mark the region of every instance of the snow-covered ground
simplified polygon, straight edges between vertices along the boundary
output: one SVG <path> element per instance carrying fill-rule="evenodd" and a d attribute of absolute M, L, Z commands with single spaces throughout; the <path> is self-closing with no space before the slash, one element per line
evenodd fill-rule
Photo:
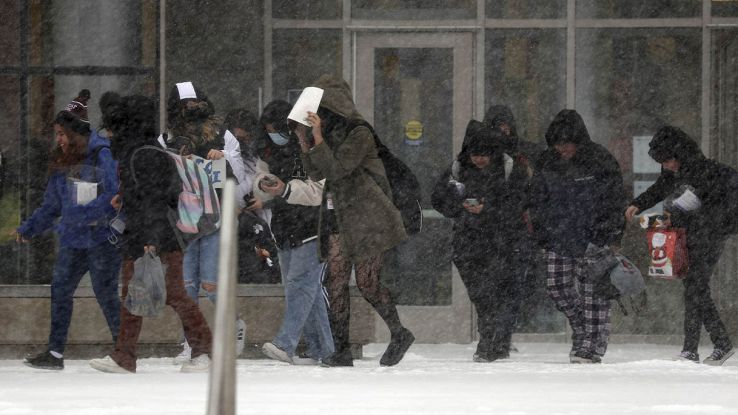
<path fill-rule="evenodd" d="M 520 351 L 504 362 L 485 364 L 470 361 L 475 345 L 414 345 L 400 365 L 383 369 L 377 364 L 385 344 L 375 344 L 365 347 L 365 357 L 352 368 L 328 368 L 289 365 L 268 360 L 238 360 L 238 414 L 334 414 L 349 415 L 372 414 L 506 414 L 514 415 L 598 414 L 738 414 L 738 356 L 734 356 L 722 368 L 667 360 L 679 351 L 678 347 L 635 344 L 613 344 L 602 365 L 572 365 L 568 363 L 568 346 L 564 344 L 518 343 Z M 91 369 L 85 361 L 66 361 L 66 370 L 59 372 L 33 370 L 16 361 L 0 361 L 0 414 L 114 415 L 173 414 L 205 414 L 208 375 L 204 374 L 183 374 L 167 359 L 143 359 L 136 375 L 104 374 Z M 702 354 L 710 354 L 705 346 Z"/>

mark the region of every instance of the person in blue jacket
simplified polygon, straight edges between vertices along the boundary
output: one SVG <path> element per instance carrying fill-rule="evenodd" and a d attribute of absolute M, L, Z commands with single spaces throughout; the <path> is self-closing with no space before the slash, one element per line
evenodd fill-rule
<path fill-rule="evenodd" d="M 86 104 L 90 91 L 84 90 L 64 110 L 58 113 L 54 121 L 54 128 L 57 146 L 52 155 L 43 203 L 15 232 L 18 242 L 24 242 L 53 228 L 59 235 L 59 248 L 51 283 L 51 322 L 48 349 L 42 353 L 27 356 L 23 364 L 40 369 L 60 370 L 64 368 L 63 355 L 73 308 L 73 294 L 84 274 L 89 271 L 94 292 L 105 317 L 114 343 L 120 326 L 120 300 L 118 294 L 118 277 L 121 261 L 118 250 L 112 242 L 115 236 L 109 225 L 116 213 L 110 202 L 118 190 L 117 163 L 113 160 L 109 142 L 90 129 Z"/>

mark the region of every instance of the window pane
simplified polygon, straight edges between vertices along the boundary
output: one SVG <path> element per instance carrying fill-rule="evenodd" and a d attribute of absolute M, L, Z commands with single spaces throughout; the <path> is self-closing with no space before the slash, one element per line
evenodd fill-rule
<path fill-rule="evenodd" d="M 2 152 L 2 163 L 0 167 L 0 193 L 0 257 L 0 284 L 16 284 L 22 281 L 22 250 L 10 233 L 19 225 L 21 216 L 22 182 L 25 176 L 21 174 L 22 162 L 20 140 L 20 85 L 18 77 L 2 75 L 0 79 L 0 106 L 5 109 L 0 112 L 0 127 L 4 133 L 0 137 L 0 152 Z M 38 172 L 40 176 L 45 172 Z"/>
<path fill-rule="evenodd" d="M 3 23 L 0 27 L 0 50 L 3 50 L 0 54 L 0 65 L 20 65 L 20 8 L 18 0 L 15 1 L 6 1 L 0 2 L 0 16 L 3 16 Z"/>
<path fill-rule="evenodd" d="M 258 111 L 259 88 L 263 86 L 264 70 L 264 34 L 262 2 L 246 2 L 238 0 L 228 0 L 228 7 L 213 7 L 211 3 L 198 1 L 178 0 L 178 6 L 171 6 L 172 0 L 167 0 L 166 81 L 165 89 L 167 94 L 175 82 L 190 81 L 196 82 L 205 92 L 214 104 L 216 112 L 223 115 L 233 108 L 245 106 L 253 111 Z"/>
<path fill-rule="evenodd" d="M 650 0 L 646 1 L 640 0 L 577 0 L 576 5 L 576 14 L 577 18 L 655 18 L 676 17 L 681 18 L 701 16 L 702 1 L 693 0 Z"/>
<path fill-rule="evenodd" d="M 99 99 L 105 91 L 116 91 L 123 95 L 140 94 L 154 97 L 157 93 L 154 76 L 105 76 L 72 75 L 68 76 L 55 76 L 53 92 L 54 99 L 52 116 L 65 107 L 83 88 L 91 91 L 91 97 L 88 103 L 88 114 L 92 128 L 96 128 L 100 125 L 101 115 L 99 104 Z"/>
<path fill-rule="evenodd" d="M 376 48 L 374 56 L 374 126 L 383 143 L 389 147 L 392 153 L 412 168 L 420 184 L 422 209 L 431 209 L 430 196 L 440 171 L 448 166 L 453 149 L 453 138 L 454 52 L 453 48 Z M 404 305 L 450 305 L 452 289 L 450 258 L 451 224 L 448 219 L 424 218 L 423 231 L 395 251 L 386 255 L 387 266 L 382 271 L 382 278 L 392 290 L 397 302 Z"/>
<path fill-rule="evenodd" d="M 566 14 L 567 0 L 486 0 L 486 13 L 488 18 L 531 19 L 542 19 L 565 18 Z"/>
<path fill-rule="evenodd" d="M 632 185 L 633 177 L 633 142 L 635 136 L 652 136 L 656 129 L 663 124 L 672 124 L 683 129 L 693 137 L 700 138 L 701 56 L 701 29 L 582 29 L 577 32 L 576 92 L 576 105 L 586 122 L 593 140 L 609 147 L 620 163 L 626 182 Z"/>
<path fill-rule="evenodd" d="M 713 16 L 720 17 L 738 17 L 738 1 L 732 0 L 713 0 L 711 12 Z"/>
<path fill-rule="evenodd" d="M 488 30 L 486 34 L 486 62 L 485 85 L 486 109 L 493 105 L 504 105 L 510 107 L 516 119 L 518 135 L 524 139 L 542 143 L 545 130 L 553 115 L 566 106 L 566 34 L 564 30 Z"/>
<path fill-rule="evenodd" d="M 139 2 L 101 1 L 97 2 L 53 1 L 49 17 L 51 21 L 53 40 L 53 64 L 59 66 L 79 66 L 84 65 L 107 66 L 131 66 L 139 64 L 141 60 L 141 8 Z M 80 24 L 89 21 L 93 24 Z"/>
<path fill-rule="evenodd" d="M 326 73 L 341 76 L 342 72 L 341 60 L 342 54 L 341 31 L 337 30 L 275 30 L 273 36 L 273 99 L 283 99 L 293 102 L 297 97 L 303 88 L 307 87 L 321 75 Z"/>
<path fill-rule="evenodd" d="M 272 5 L 272 16 L 275 18 L 289 19 L 312 20 L 342 19 L 342 0 L 273 0 Z"/>
<path fill-rule="evenodd" d="M 476 0 L 352 0 L 352 17 L 362 19 L 399 19 L 412 20 L 435 19 L 470 19 L 476 17 Z"/>

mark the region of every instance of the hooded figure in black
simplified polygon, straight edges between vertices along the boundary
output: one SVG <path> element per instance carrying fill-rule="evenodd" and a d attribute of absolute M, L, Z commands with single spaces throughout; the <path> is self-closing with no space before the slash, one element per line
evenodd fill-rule
<path fill-rule="evenodd" d="M 631 203 L 626 212 L 627 219 L 663 200 L 672 226 L 686 228 L 689 270 L 683 282 L 685 306 L 684 327 L 685 339 L 680 358 L 699 362 L 698 347 L 702 325 L 708 331 L 715 348 L 711 356 L 704 360 L 707 364 L 720 365 L 735 352 L 710 294 L 710 277 L 720 257 L 726 238 L 738 230 L 738 172 L 727 166 L 706 158 L 701 151 L 698 144 L 680 129 L 670 126 L 664 126 L 658 130 L 649 144 L 649 155 L 662 165 L 662 172 L 657 181 Z M 701 202 L 699 208 L 688 211 L 672 201 L 683 189 L 688 186 Z"/>
<path fill-rule="evenodd" d="M 163 151 L 141 147 L 148 146 L 160 147 L 156 139 L 156 104 L 151 98 L 136 95 L 123 97 L 110 94 L 109 101 L 103 111 L 103 121 L 111 134 L 111 150 L 113 157 L 118 161 L 120 182 L 119 193 L 111 203 L 120 206 L 122 215 L 125 219 L 122 250 L 124 259 L 121 272 L 122 298 L 127 296 L 129 284 L 134 275 L 134 260 L 148 253 L 157 254 L 165 266 L 166 304 L 172 307 L 181 319 L 187 340 L 192 348 L 192 360 L 183 364 L 182 371 L 203 371 L 208 369 L 212 338 L 208 325 L 196 303 L 187 295 L 182 278 L 182 249 L 177 240 L 169 215 L 177 210 L 178 201 L 182 186 L 174 161 Z M 142 324 L 142 317 L 131 314 L 125 307 L 121 307 L 121 325 L 114 352 L 104 358 L 91 360 L 90 365 L 97 370 L 114 373 L 136 372 L 137 344 Z"/>
<path fill-rule="evenodd" d="M 536 163 L 530 189 L 530 212 L 536 244 L 543 250 L 547 267 L 547 291 L 557 308 L 566 315 L 573 330 L 572 363 L 597 363 L 606 350 L 609 333 L 610 301 L 594 291 L 594 276 L 587 273 L 588 258 L 584 255 L 589 244 L 596 246 L 619 245 L 624 229 L 623 211 L 625 207 L 625 195 L 621 173 L 617 161 L 605 148 L 593 142 L 580 115 L 575 110 L 561 110 L 546 131 L 546 140 L 549 146 Z"/>
<path fill-rule="evenodd" d="M 478 327 L 480 338 L 474 360 L 478 362 L 488 362 L 509 357 L 510 343 L 516 319 L 519 281 L 525 273 L 530 251 L 529 237 L 524 217 L 528 176 L 525 167 L 507 154 L 502 144 L 503 134 L 498 129 L 488 130 L 482 123 L 472 120 L 468 125 L 462 149 L 454 163 L 440 178 L 434 188 L 431 199 L 434 208 L 447 217 L 454 218 L 453 259 L 478 314 Z"/>
<path fill-rule="evenodd" d="M 487 129 L 498 129 L 501 133 L 500 137 L 505 153 L 514 158 L 518 158 L 520 163 L 525 166 L 528 171 L 529 175 L 532 175 L 532 169 L 536 161 L 540 155 L 546 148 L 542 145 L 521 139 L 518 134 L 516 122 L 512 112 L 509 107 L 502 105 L 493 105 L 488 108 L 483 121 Z"/>

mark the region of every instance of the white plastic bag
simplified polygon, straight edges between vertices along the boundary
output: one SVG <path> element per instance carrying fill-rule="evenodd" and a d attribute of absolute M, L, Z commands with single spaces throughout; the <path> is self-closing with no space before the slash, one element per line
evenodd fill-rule
<path fill-rule="evenodd" d="M 165 268 L 158 256 L 152 253 L 146 253 L 142 256 L 134 261 L 134 275 L 128 286 L 128 293 L 125 299 L 124 304 L 131 314 L 143 317 L 155 317 L 159 315 L 163 309 L 166 303 Z"/>

